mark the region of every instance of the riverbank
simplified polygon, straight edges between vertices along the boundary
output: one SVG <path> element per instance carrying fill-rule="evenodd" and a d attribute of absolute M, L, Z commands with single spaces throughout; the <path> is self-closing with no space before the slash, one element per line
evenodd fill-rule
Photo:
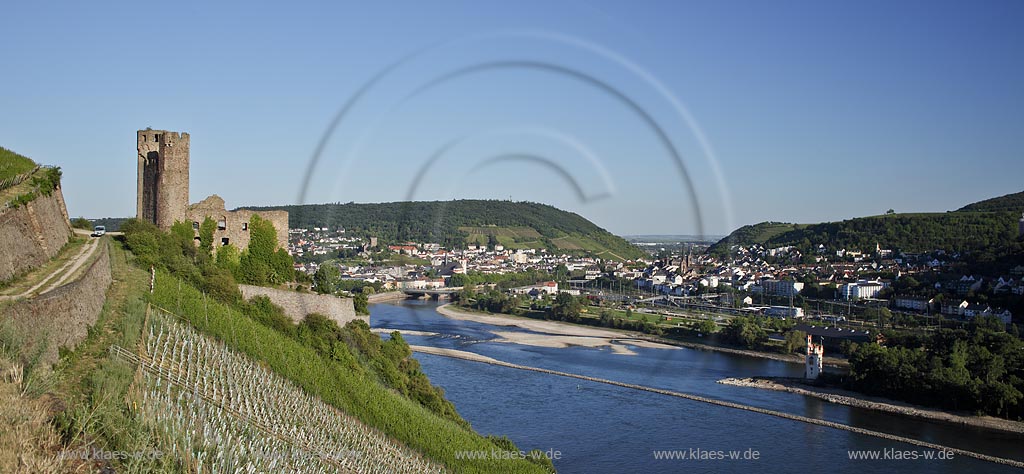
<path fill-rule="evenodd" d="M 818 387 L 805 384 L 793 379 L 769 378 L 728 378 L 717 381 L 721 384 L 772 390 L 809 396 L 837 404 L 941 422 L 961 426 L 966 426 L 1020 435 L 1024 435 L 1024 422 L 1011 421 L 988 416 L 978 416 L 954 413 L 910 404 L 879 397 L 873 397 L 854 392 L 836 388 Z"/>
<path fill-rule="evenodd" d="M 677 349 L 677 346 L 651 340 L 640 335 L 614 330 L 554 321 L 546 321 L 507 315 L 499 315 L 480 313 L 454 306 L 450 303 L 437 307 L 437 312 L 451 319 L 472 321 L 496 326 L 517 327 L 535 332 L 527 333 L 512 331 L 494 331 L 496 342 L 505 342 L 542 347 L 565 347 L 578 346 L 598 348 L 609 347 L 615 354 L 628 355 L 637 354 L 627 346 L 663 349 Z"/>
<path fill-rule="evenodd" d="M 608 344 L 616 353 L 629 354 L 634 352 L 611 341 L 617 341 L 631 345 L 642 347 L 671 348 L 686 348 L 698 350 L 706 350 L 797 364 L 804 364 L 804 358 L 795 354 L 781 354 L 734 348 L 688 341 L 684 341 L 628 332 L 619 330 L 554 321 L 545 321 L 511 315 L 482 313 L 455 306 L 449 303 L 438 307 L 437 311 L 446 317 L 500 326 L 511 326 L 552 335 L 534 335 L 510 332 L 499 334 L 500 340 L 509 337 L 516 339 L 509 342 L 548 347 L 567 347 L 571 345 L 586 345 L 595 341 L 575 338 L 601 338 L 610 340 Z M 848 367 L 847 360 L 825 357 L 824 364 L 831 367 L 842 368 Z"/>

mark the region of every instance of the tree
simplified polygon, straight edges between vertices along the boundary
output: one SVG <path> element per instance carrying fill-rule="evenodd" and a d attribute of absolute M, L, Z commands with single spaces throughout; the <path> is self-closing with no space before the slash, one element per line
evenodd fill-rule
<path fill-rule="evenodd" d="M 469 280 L 468 276 L 464 274 L 452 274 L 449 279 L 447 283 L 447 287 L 465 287 Z"/>
<path fill-rule="evenodd" d="M 806 333 L 798 330 L 792 330 L 785 333 L 784 346 L 787 353 L 795 352 L 798 349 L 806 346 Z"/>
<path fill-rule="evenodd" d="M 567 279 L 570 273 L 566 265 L 560 264 L 556 266 L 554 272 L 554 276 L 556 281 L 563 282 Z"/>
<path fill-rule="evenodd" d="M 330 264 L 323 264 L 317 270 L 313 277 L 314 288 L 317 293 L 324 294 L 332 294 L 336 292 L 341 282 L 341 273 L 337 266 Z"/>
<path fill-rule="evenodd" d="M 718 325 L 713 321 L 709 319 L 703 319 L 692 324 L 692 329 L 700 334 L 706 335 L 715 333 L 718 329 Z"/>
<path fill-rule="evenodd" d="M 355 311 L 358 314 L 369 315 L 368 304 L 368 296 L 363 293 L 356 293 L 353 298 L 353 303 Z"/>
<path fill-rule="evenodd" d="M 744 346 L 748 348 L 753 348 L 767 339 L 767 334 L 755 319 L 750 319 L 743 317 L 736 317 L 731 320 L 729 325 L 721 331 L 726 340 L 734 344 Z"/>
<path fill-rule="evenodd" d="M 188 222 L 176 221 L 172 225 L 170 231 L 175 243 L 179 246 L 184 256 L 189 257 L 194 257 L 196 253 L 194 241 L 194 232 L 191 225 Z"/>
<path fill-rule="evenodd" d="M 208 265 L 203 269 L 204 282 L 203 289 L 212 297 L 223 302 L 230 303 L 235 303 L 241 300 L 242 297 L 236 281 L 231 273 L 228 269 L 217 266 L 212 266 Z"/>
<path fill-rule="evenodd" d="M 240 266 L 240 253 L 237 247 L 232 244 L 218 247 L 215 263 L 217 267 L 222 268 L 228 271 L 237 279 L 239 274 Z"/>
<path fill-rule="evenodd" d="M 886 211 L 886 215 L 893 215 L 895 214 L 895 210 L 891 208 Z"/>
<path fill-rule="evenodd" d="M 294 273 L 291 256 L 283 249 L 277 249 L 277 233 L 271 221 L 262 218 L 258 215 L 253 215 L 249 225 L 250 239 L 248 247 L 242 253 L 240 260 L 240 278 L 243 282 L 257 285 L 276 284 L 294 279 Z"/>
<path fill-rule="evenodd" d="M 206 252 L 207 254 L 212 255 L 213 249 L 213 243 L 214 233 L 217 225 L 214 219 L 207 215 L 199 226 L 200 249 Z"/>
<path fill-rule="evenodd" d="M 90 230 L 92 229 L 92 224 L 89 220 L 82 217 L 78 217 L 72 221 L 72 227 L 79 229 Z"/>
<path fill-rule="evenodd" d="M 568 293 L 560 292 L 555 298 L 551 311 L 553 318 L 559 320 L 573 322 L 579 322 L 582 307 L 578 299 Z"/>

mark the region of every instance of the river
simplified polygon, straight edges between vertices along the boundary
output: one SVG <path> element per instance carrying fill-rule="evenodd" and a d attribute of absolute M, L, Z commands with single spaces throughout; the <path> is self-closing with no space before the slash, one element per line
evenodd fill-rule
<path fill-rule="evenodd" d="M 439 356 L 415 354 L 432 383 L 442 387 L 461 415 L 480 433 L 506 435 L 523 450 L 538 449 L 559 454 L 553 462 L 560 473 L 644 472 L 651 473 L 702 472 L 744 473 L 749 472 L 893 472 L 910 473 L 1009 472 L 1017 469 L 962 456 L 946 459 L 922 459 L 939 454 L 920 447 L 839 430 L 637 390 Z M 726 377 L 773 376 L 802 376 L 802 365 L 710 351 L 630 347 L 637 355 L 616 354 L 607 348 L 543 348 L 495 341 L 494 331 L 526 331 L 446 318 L 436 312 L 437 302 L 408 300 L 370 305 L 370 326 L 437 333 L 429 336 L 405 336 L 410 344 L 464 350 L 508 362 L 688 393 L 842 423 L 1010 459 L 1024 460 L 1023 438 L 832 404 L 812 397 L 760 389 L 722 385 L 715 382 Z M 728 459 L 656 459 L 655 451 L 680 450 L 684 456 L 723 457 Z M 853 460 L 849 451 L 870 451 L 889 459 Z M 903 456 L 917 459 L 890 459 Z"/>

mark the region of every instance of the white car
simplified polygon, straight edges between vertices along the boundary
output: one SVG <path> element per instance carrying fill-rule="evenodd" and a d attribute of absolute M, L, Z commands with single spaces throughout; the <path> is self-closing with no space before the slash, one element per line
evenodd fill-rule
<path fill-rule="evenodd" d="M 95 226 L 92 234 L 90 234 L 94 237 L 100 237 L 104 235 L 105 235 L 105 226 Z"/>

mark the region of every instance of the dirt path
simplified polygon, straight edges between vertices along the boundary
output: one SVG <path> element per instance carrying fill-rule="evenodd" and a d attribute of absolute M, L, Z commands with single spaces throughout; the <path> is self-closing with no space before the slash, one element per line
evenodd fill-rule
<path fill-rule="evenodd" d="M 30 288 L 20 293 L 12 295 L 4 295 L 0 296 L 0 300 L 12 300 L 31 296 L 37 294 L 44 293 L 60 286 L 66 282 L 73 274 L 86 263 L 99 246 L 101 239 L 90 239 L 87 243 L 83 245 L 78 254 L 48 275 L 40 279 L 40 281 Z M 57 275 L 61 276 L 55 280 L 54 279 Z"/>

